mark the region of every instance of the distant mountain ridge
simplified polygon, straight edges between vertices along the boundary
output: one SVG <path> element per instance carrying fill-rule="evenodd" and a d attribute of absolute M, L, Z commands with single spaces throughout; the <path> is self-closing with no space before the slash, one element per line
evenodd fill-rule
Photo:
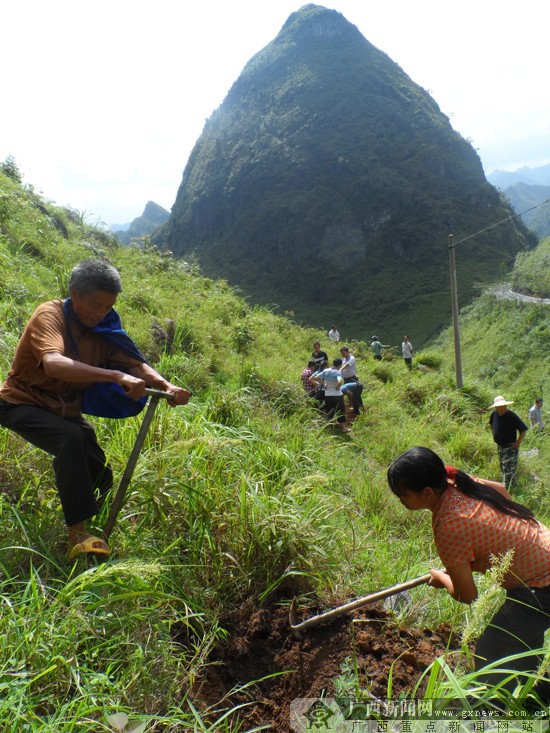
<path fill-rule="evenodd" d="M 128 230 L 131 225 L 131 222 L 127 222 L 123 224 L 113 224 L 109 227 L 110 231 L 114 232 L 114 233 Z"/>
<path fill-rule="evenodd" d="M 257 303 L 274 305 L 311 325 L 329 327 L 335 322 L 355 338 L 366 338 L 377 332 L 385 342 L 409 331 L 413 342 L 426 340 L 449 322 L 448 234 L 459 240 L 509 217 L 513 209 L 486 180 L 477 152 L 452 127 L 430 95 L 415 83 L 388 56 L 368 42 L 339 12 L 310 4 L 290 16 L 275 39 L 249 61 L 220 106 L 209 119 L 188 160 L 169 220 L 152 238 L 181 257 L 195 253 L 205 274 L 227 279 Z M 480 240 L 461 244 L 458 275 L 461 304 L 472 299 L 478 281 L 491 280 L 510 270 L 517 252 L 534 246 L 535 238 L 516 220 L 486 232 Z"/>
<path fill-rule="evenodd" d="M 550 164 L 534 168 L 523 167 L 513 172 L 503 171 L 495 171 L 489 176 L 489 180 L 496 186 L 501 189 L 512 205 L 516 213 L 521 214 L 526 225 L 542 239 L 550 235 Z"/>
<path fill-rule="evenodd" d="M 524 166 L 514 171 L 509 171 L 495 170 L 487 177 L 488 181 L 495 186 L 504 190 L 509 187 L 520 183 L 530 185 L 535 185 L 550 186 L 550 164 L 532 168 Z"/>
<path fill-rule="evenodd" d="M 168 220 L 170 213 L 165 209 L 154 202 L 149 201 L 146 205 L 142 215 L 134 219 L 127 228 L 114 230 L 118 240 L 125 244 L 130 243 L 133 239 L 149 235 Z"/>

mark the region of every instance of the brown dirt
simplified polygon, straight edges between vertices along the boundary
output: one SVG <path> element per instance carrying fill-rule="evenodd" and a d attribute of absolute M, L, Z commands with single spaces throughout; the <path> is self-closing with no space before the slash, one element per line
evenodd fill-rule
<path fill-rule="evenodd" d="M 305 630 L 300 639 L 296 638 L 289 625 L 288 606 L 260 608 L 247 604 L 221 621 L 228 634 L 227 642 L 212 653 L 206 674 L 197 684 L 192 692 L 195 703 L 203 709 L 210 704 L 220 713 L 223 709 L 246 703 L 239 714 L 244 723 L 243 730 L 270 723 L 272 730 L 284 733 L 291 731 L 289 717 L 290 703 L 296 698 L 318 698 L 323 691 L 328 697 L 335 696 L 334 679 L 342 675 L 342 663 L 351 659 L 359 674 L 360 686 L 379 698 L 386 698 L 388 678 L 392 666 L 393 687 L 392 698 L 396 698 L 400 691 L 410 691 L 425 668 L 448 648 L 457 648 L 449 627 L 442 625 L 435 630 L 427 629 L 404 628 L 397 625 L 392 615 L 379 606 L 372 606 L 327 624 Z M 247 690 L 227 696 L 235 688 L 258 680 Z M 270 675 L 277 676 L 262 680 Z"/>

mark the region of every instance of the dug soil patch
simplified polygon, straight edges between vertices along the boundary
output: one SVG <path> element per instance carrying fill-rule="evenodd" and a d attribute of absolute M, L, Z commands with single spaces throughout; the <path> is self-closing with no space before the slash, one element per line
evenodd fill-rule
<path fill-rule="evenodd" d="M 379 698 L 388 698 L 388 677 L 392 678 L 392 698 L 396 698 L 401 691 L 411 691 L 424 669 L 435 659 L 458 645 L 448 626 L 442 625 L 435 629 L 404 628 L 398 625 L 392 615 L 379 606 L 371 606 L 332 622 L 304 631 L 299 639 L 294 636 L 289 626 L 288 605 L 262 609 L 246 604 L 220 621 L 229 634 L 226 643 L 214 650 L 204 678 L 198 681 L 193 691 L 194 702 L 201 708 L 212 706 L 215 718 L 225 709 L 244 704 L 239 713 L 245 730 L 261 725 L 270 725 L 272 730 L 284 733 L 290 732 L 290 703 L 297 698 L 333 697 L 343 692 L 335 686 L 335 679 L 341 678 L 346 667 L 359 677 L 360 688 Z M 254 683 L 245 690 L 231 693 L 246 683 Z"/>

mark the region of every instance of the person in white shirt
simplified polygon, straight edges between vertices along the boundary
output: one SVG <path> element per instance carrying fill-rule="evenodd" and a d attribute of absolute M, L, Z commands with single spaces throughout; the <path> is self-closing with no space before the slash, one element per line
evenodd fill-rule
<path fill-rule="evenodd" d="M 412 356 L 414 352 L 414 349 L 407 335 L 404 335 L 402 345 L 402 354 L 405 362 L 408 368 L 412 370 Z"/>
<path fill-rule="evenodd" d="M 324 388 L 324 395 L 325 409 L 329 417 L 336 420 L 336 425 L 345 432 L 349 432 L 346 423 L 344 399 L 341 388 L 344 381 L 340 371 L 342 359 L 334 359 L 332 367 L 327 367 L 323 371 L 315 373 L 310 377 L 310 381 Z"/>
<path fill-rule="evenodd" d="M 350 352 L 348 347 L 342 347 L 340 351 L 342 356 L 342 366 L 339 368 L 344 379 L 344 383 L 352 381 L 358 381 L 358 378 L 356 374 L 356 361 L 354 356 Z"/>
<path fill-rule="evenodd" d="M 336 326 L 333 325 L 331 329 L 328 333 L 328 336 L 331 341 L 332 342 L 337 343 L 340 339 L 340 335 L 336 327 Z"/>
<path fill-rule="evenodd" d="M 537 398 L 532 406 L 529 410 L 529 417 L 532 427 L 544 428 L 544 422 L 542 416 L 542 412 L 543 398 Z"/>

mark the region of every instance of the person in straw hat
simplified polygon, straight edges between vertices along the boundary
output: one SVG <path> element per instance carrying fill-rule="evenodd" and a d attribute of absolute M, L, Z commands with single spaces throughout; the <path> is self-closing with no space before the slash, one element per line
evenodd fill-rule
<path fill-rule="evenodd" d="M 502 474 L 502 482 L 508 490 L 515 484 L 519 451 L 519 447 L 527 432 L 528 426 L 521 420 L 517 414 L 507 408 L 514 401 L 508 401 L 501 395 L 497 395 L 490 407 L 493 411 L 490 417 L 490 424 L 494 440 L 497 445 L 499 461 Z"/>

